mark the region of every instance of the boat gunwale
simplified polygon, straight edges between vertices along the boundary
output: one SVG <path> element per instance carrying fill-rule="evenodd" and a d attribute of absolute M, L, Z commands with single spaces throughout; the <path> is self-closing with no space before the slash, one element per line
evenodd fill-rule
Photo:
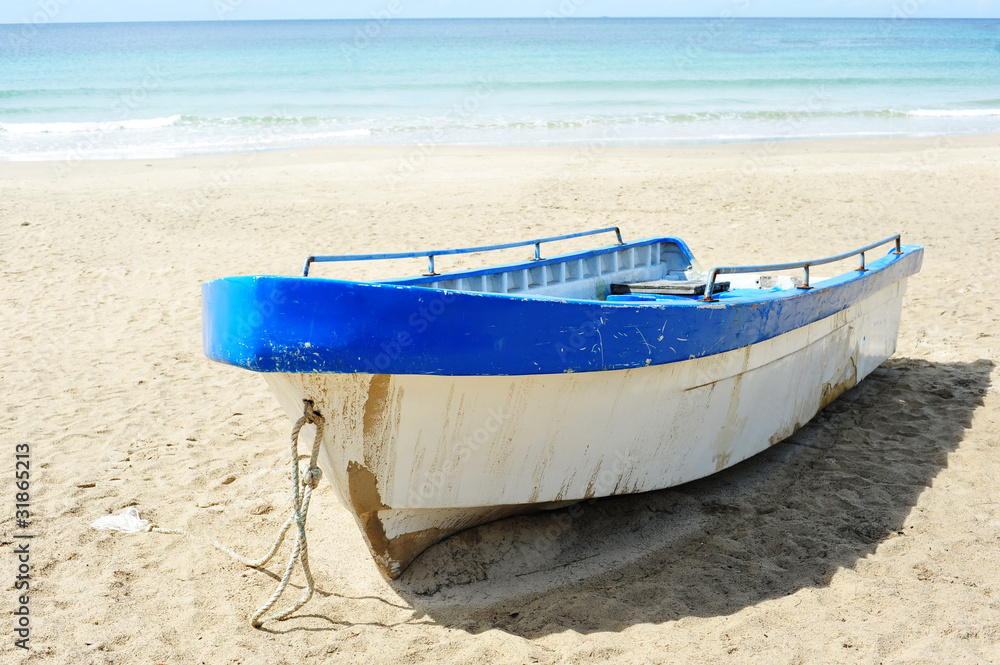
<path fill-rule="evenodd" d="M 669 363 L 685 358 L 707 356 L 770 338 L 841 310 L 869 294 L 916 273 L 922 264 L 923 247 L 906 245 L 899 256 L 892 252 L 870 264 L 868 272 L 852 271 L 818 283 L 811 290 L 783 289 L 726 292 L 718 302 L 705 303 L 696 296 L 667 297 L 662 301 L 612 302 L 517 294 L 498 294 L 386 284 L 275 276 L 230 277 L 203 284 L 203 346 L 208 358 L 257 372 L 338 373 L 435 374 L 448 375 L 508 375 L 603 371 Z M 428 305 L 441 310 L 433 319 L 414 321 Z M 438 327 L 435 335 L 422 334 L 435 320 Z"/>
<path fill-rule="evenodd" d="M 235 279 L 277 279 L 317 283 L 329 283 L 399 290 L 411 292 L 446 294 L 509 300 L 558 302 L 563 304 L 618 307 L 662 307 L 666 306 L 716 308 L 737 305 L 752 305 L 780 300 L 812 296 L 854 282 L 871 278 L 916 252 L 922 252 L 923 246 L 902 244 L 899 254 L 893 248 L 884 256 L 867 263 L 865 271 L 854 269 L 812 283 L 809 289 L 788 288 L 750 289 L 737 287 L 714 295 L 714 300 L 708 302 L 698 295 L 677 295 L 639 294 L 641 299 L 603 300 L 596 298 L 574 298 L 531 293 L 502 293 L 424 286 L 419 283 L 399 283 L 403 280 L 421 279 L 417 277 L 395 278 L 391 280 L 354 280 L 333 278 L 278 275 L 250 275 L 221 278 L 204 283 L 209 284 Z M 613 253 L 632 244 L 622 245 L 583 251 L 539 261 L 527 261 L 462 272 L 425 276 L 428 282 L 445 281 L 505 272 L 507 268 L 520 269 L 552 264 L 600 255 L 592 252 Z M 661 242 L 675 242 L 690 256 L 686 245 L 678 238 L 665 237 L 639 240 L 633 243 L 654 244 Z"/>

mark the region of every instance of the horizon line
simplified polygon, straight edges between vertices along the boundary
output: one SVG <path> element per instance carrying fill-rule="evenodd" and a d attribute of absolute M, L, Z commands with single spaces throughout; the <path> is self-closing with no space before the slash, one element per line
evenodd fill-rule
<path fill-rule="evenodd" d="M 671 20 L 827 20 L 896 21 L 999 21 L 1000 17 L 906 17 L 886 16 L 876 17 L 854 16 L 603 16 L 599 17 L 565 16 L 555 16 L 483 17 L 391 17 L 392 22 L 421 21 L 490 21 L 495 20 L 556 21 L 644 20 L 652 19 Z M 277 18 L 245 19 L 237 18 L 191 19 L 128 20 L 40 21 L 0 22 L 0 26 L 20 26 L 33 25 L 37 27 L 51 25 L 120 24 L 133 23 L 139 24 L 162 23 L 239 23 L 264 22 L 342 21 L 363 22 L 375 20 L 388 20 L 376 15 L 363 18 Z"/>

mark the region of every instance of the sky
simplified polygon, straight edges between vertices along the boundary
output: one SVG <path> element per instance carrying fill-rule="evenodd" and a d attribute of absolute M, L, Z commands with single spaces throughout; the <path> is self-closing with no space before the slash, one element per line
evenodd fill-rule
<path fill-rule="evenodd" d="M 528 17 L 701 17 L 734 16 L 745 17 L 986 18 L 1000 18 L 1000 0 L 583 0 L 181 0 L 1 0 L 0 5 L 0 23 L 29 23 L 115 21 L 308 19 L 371 19 L 379 15 L 399 18 Z"/>

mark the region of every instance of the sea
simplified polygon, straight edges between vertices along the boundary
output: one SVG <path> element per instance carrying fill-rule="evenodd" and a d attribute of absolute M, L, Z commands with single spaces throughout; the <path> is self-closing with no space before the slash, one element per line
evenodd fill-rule
<path fill-rule="evenodd" d="M 844 19 L 757 19 L 732 15 L 703 18 L 577 19 L 554 15 L 540 19 L 414 20 L 401 15 L 401 3 L 389 3 L 388 9 L 361 20 L 255 21 L 0 25 L 0 161 L 167 157 L 337 145 L 569 146 L 597 142 L 607 145 L 686 145 L 819 139 L 919 137 L 1000 132 L 1000 20 Z"/>

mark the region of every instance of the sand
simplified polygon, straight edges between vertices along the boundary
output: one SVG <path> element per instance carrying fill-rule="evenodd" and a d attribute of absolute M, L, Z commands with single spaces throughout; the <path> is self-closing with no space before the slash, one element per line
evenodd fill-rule
<path fill-rule="evenodd" d="M 31 444 L 31 651 L 15 648 L 11 617 L 3 621 L 0 661 L 7 663 L 298 663 L 314 658 L 334 663 L 690 663 L 985 663 L 1000 660 L 1000 393 L 1000 301 L 1000 136 L 680 148 L 339 148 L 149 161 L 0 164 L 0 379 L 4 550 L 14 549 L 14 445 Z M 131 507 L 163 527 L 187 529 L 256 555 L 267 547 L 287 512 L 286 443 L 290 424 L 258 375 L 210 362 L 201 353 L 200 284 L 215 277 L 258 273 L 296 274 L 308 252 L 388 251 L 477 244 L 612 225 L 620 225 L 627 240 L 663 233 L 682 236 L 705 265 L 800 259 L 825 255 L 896 233 L 927 248 L 923 271 L 909 282 L 896 355 L 780 446 L 732 469 L 680 488 L 589 502 L 560 511 L 513 518 L 460 534 L 429 550 L 394 584 L 379 577 L 352 519 L 324 483 L 316 493 L 308 527 L 318 595 L 297 617 L 254 630 L 246 618 L 272 591 L 283 560 L 263 572 L 245 568 L 198 542 L 163 534 L 128 535 L 93 531 L 92 520 Z M 15 557 L 2 557 L 3 612 L 14 609 Z M 377 275 L 371 267 L 322 265 L 315 275 Z M 420 262 L 382 267 L 398 275 L 418 272 Z"/>

